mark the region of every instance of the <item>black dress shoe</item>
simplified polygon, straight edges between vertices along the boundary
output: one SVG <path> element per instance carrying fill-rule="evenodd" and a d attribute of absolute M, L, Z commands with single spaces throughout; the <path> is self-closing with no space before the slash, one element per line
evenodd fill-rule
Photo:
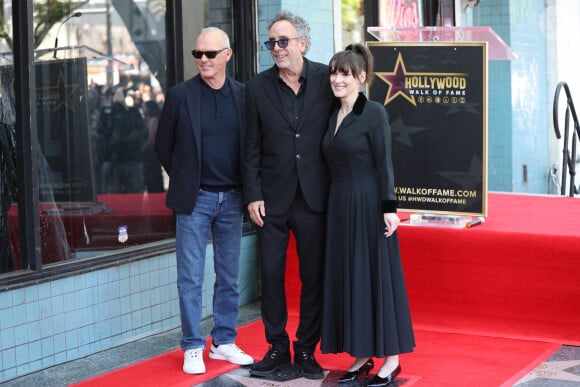
<path fill-rule="evenodd" d="M 354 371 L 349 371 L 339 378 L 338 383 L 347 383 L 355 381 L 361 375 L 366 376 L 374 366 L 373 358 L 367 360 L 364 364 Z"/>
<path fill-rule="evenodd" d="M 392 383 L 395 378 L 401 371 L 401 367 L 399 364 L 396 369 L 390 374 L 383 378 L 378 376 L 378 374 L 373 377 L 373 378 L 367 386 L 368 387 L 382 387 L 387 386 L 391 383 Z"/>
<path fill-rule="evenodd" d="M 299 373 L 304 377 L 310 379 L 322 379 L 324 375 L 322 367 L 318 364 L 314 357 L 313 353 L 303 351 L 295 353 L 294 358 L 294 362 L 295 370 Z"/>
<path fill-rule="evenodd" d="M 253 364 L 250 368 L 250 375 L 254 376 L 267 377 L 279 370 L 290 365 L 290 351 L 280 351 L 276 349 L 270 348 L 264 357 L 261 361 Z"/>

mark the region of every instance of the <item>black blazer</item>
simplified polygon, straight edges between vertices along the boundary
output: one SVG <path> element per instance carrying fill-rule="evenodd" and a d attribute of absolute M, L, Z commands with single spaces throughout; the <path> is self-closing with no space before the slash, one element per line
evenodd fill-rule
<path fill-rule="evenodd" d="M 165 101 L 159 120 L 155 141 L 155 150 L 163 167 L 167 172 L 170 178 L 166 201 L 167 207 L 180 214 L 190 215 L 194 209 L 200 185 L 201 173 L 201 134 L 200 111 L 202 107 L 201 100 L 201 76 L 196 76 L 169 89 L 166 94 Z M 227 76 L 226 81 L 231 89 L 237 110 L 240 133 L 240 166 L 244 157 L 245 129 L 245 85 Z"/>
<path fill-rule="evenodd" d="M 305 59 L 306 67 L 306 78 L 304 110 L 298 124 L 293 124 L 289 113 L 285 110 L 280 89 L 278 71 L 275 66 L 259 74 L 250 80 L 247 85 L 247 127 L 246 156 L 242 175 L 243 179 L 244 199 L 246 203 L 264 199 L 267 215 L 280 215 L 289 210 L 299 183 L 308 206 L 314 211 L 321 212 L 326 210 L 329 179 L 328 171 L 321 152 L 321 141 L 328 125 L 329 118 L 334 102 L 334 97 L 330 87 L 328 66 Z"/>

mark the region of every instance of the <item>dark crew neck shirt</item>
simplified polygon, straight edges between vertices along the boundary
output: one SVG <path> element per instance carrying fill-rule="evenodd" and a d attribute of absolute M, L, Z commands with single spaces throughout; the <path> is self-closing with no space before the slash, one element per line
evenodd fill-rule
<path fill-rule="evenodd" d="M 213 192 L 224 192 L 240 188 L 241 184 L 241 174 L 238 114 L 233 96 L 227 81 L 221 89 L 214 89 L 202 80 L 201 85 L 202 90 L 201 109 L 201 155 L 202 159 L 201 182 L 201 189 Z"/>

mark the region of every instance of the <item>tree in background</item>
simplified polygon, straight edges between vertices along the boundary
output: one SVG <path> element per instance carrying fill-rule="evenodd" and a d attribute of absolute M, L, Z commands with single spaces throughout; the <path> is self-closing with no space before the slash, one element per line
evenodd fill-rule
<path fill-rule="evenodd" d="M 76 1 L 70 0 L 65 1 L 51 0 L 46 0 L 42 1 L 36 1 L 34 5 L 33 17 L 35 21 L 34 32 L 34 46 L 37 48 L 47 35 L 52 27 L 74 12 L 78 9 L 86 4 L 89 0 Z M 11 26 L 6 19 L 5 12 L 4 0 L 0 0 L 0 39 L 4 39 L 9 48 L 13 50 L 13 42 L 11 34 Z"/>
<path fill-rule="evenodd" d="M 353 43 L 364 41 L 364 31 L 362 31 L 363 25 L 363 0 L 342 0 L 341 4 L 342 36 L 343 46 Z"/>

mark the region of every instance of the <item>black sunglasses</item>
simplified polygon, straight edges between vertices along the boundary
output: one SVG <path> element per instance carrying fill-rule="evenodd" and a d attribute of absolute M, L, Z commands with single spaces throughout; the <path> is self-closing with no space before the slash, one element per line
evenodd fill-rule
<path fill-rule="evenodd" d="M 275 46 L 276 42 L 278 44 L 279 48 L 286 48 L 288 45 L 290 40 L 296 39 L 300 39 L 300 37 L 295 37 L 297 38 L 281 38 L 277 40 L 269 40 L 263 43 L 268 50 L 273 50 Z"/>
<path fill-rule="evenodd" d="M 192 54 L 194 58 L 199 59 L 201 59 L 204 55 L 209 59 L 213 59 L 221 52 L 228 49 L 228 47 L 215 51 L 204 51 L 192 50 Z"/>

